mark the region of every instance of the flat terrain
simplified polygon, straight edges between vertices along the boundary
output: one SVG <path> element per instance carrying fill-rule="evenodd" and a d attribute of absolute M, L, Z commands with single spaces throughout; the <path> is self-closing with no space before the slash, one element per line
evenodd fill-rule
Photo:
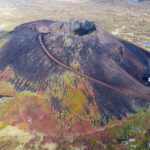
<path fill-rule="evenodd" d="M 111 1 L 107 0 L 48 0 L 22 0 L 21 2 L 18 0 L 0 0 L 0 31 L 10 31 L 16 26 L 22 23 L 39 19 L 55 19 L 55 20 L 59 19 L 80 18 L 86 18 L 94 21 L 103 28 L 108 31 L 118 36 L 128 40 L 140 46 L 142 46 L 142 42 L 150 42 L 150 8 L 150 2 L 147 1 L 139 3 L 137 2 L 131 2 L 127 3 L 117 0 Z M 148 43 L 146 48 L 150 50 Z"/>

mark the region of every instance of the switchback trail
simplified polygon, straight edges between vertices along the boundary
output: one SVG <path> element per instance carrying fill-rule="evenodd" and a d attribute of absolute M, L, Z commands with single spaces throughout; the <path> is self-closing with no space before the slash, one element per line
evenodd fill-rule
<path fill-rule="evenodd" d="M 104 86 L 112 90 L 128 96 L 132 96 L 138 98 L 143 98 L 149 100 L 150 100 L 150 95 L 142 94 L 140 94 L 140 93 L 129 90 L 124 89 L 120 89 L 112 86 L 100 80 L 98 80 L 90 76 L 83 73 L 82 73 L 74 68 L 65 64 L 61 62 L 52 55 L 49 51 L 44 44 L 42 40 L 42 36 L 40 33 L 38 36 L 38 40 L 42 49 L 42 50 L 47 56 L 47 57 L 58 65 L 65 69 L 75 73 L 76 74 L 84 78 L 96 83 Z"/>

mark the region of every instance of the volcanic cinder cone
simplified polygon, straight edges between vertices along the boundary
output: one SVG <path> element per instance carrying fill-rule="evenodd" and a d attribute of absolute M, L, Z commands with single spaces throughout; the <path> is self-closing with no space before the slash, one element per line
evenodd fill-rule
<path fill-rule="evenodd" d="M 37 92 L 41 91 L 45 91 L 49 88 L 53 91 L 55 90 L 54 83 L 59 85 L 57 90 L 74 88 L 79 90 L 86 98 L 89 103 L 96 102 L 99 112 L 106 120 L 114 116 L 121 118 L 130 112 L 134 112 L 137 107 L 148 107 L 150 103 L 150 91 L 148 79 L 150 76 L 150 54 L 141 48 L 126 41 L 118 38 L 106 32 L 92 22 L 87 20 L 74 20 L 64 21 L 43 20 L 26 23 L 15 28 L 10 34 L 10 39 L 0 50 L 0 59 L 1 81 L 5 76 L 5 72 L 8 67 L 13 70 L 13 76 L 7 79 L 10 83 L 14 85 L 16 89 L 20 91 L 25 90 L 29 90 Z M 43 44 L 47 50 L 59 63 L 52 59 L 44 52 L 42 45 Z M 55 108 L 57 111 L 61 110 L 61 105 L 55 102 Z M 50 93 L 49 95 L 49 99 L 53 99 L 57 97 Z M 82 81 L 84 87 L 80 86 Z M 60 63 L 68 67 L 63 67 Z M 39 38 L 39 36 L 41 39 L 41 43 Z M 73 68 L 72 70 L 67 68 Z"/>

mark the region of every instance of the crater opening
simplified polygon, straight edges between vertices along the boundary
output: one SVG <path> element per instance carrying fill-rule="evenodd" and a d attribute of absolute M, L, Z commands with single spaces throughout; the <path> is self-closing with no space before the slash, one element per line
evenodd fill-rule
<path fill-rule="evenodd" d="M 72 32 L 75 34 L 82 36 L 87 34 L 91 34 L 89 33 L 96 31 L 96 26 L 94 22 L 87 20 L 71 20 L 70 23 L 70 27 Z"/>

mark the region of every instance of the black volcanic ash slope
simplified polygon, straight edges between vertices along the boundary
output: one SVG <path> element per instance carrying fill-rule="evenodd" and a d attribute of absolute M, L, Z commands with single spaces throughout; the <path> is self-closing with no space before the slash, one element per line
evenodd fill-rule
<path fill-rule="evenodd" d="M 17 89 L 39 90 L 41 87 L 45 88 L 49 86 L 47 81 L 51 80 L 56 76 L 59 82 L 59 76 L 64 73 L 65 69 L 55 63 L 46 56 L 42 49 L 38 39 L 38 35 L 41 34 L 43 42 L 51 54 L 52 53 L 58 60 L 71 67 L 71 63 L 75 60 L 79 62 L 81 70 L 81 72 L 95 79 L 103 82 L 112 87 L 112 88 L 97 83 L 89 80 L 89 82 L 95 94 L 97 104 L 102 115 L 106 118 L 113 116 L 116 116 L 120 118 L 128 112 L 134 112 L 136 106 L 149 107 L 150 91 L 148 79 L 150 76 L 150 54 L 141 48 L 123 40 L 119 39 L 97 27 L 94 23 L 87 20 L 54 21 L 48 20 L 41 20 L 23 24 L 15 28 L 11 33 L 11 38 L 0 50 L 0 70 L 4 69 L 8 65 L 14 69 L 16 76 L 11 82 L 15 85 Z M 24 80 L 38 83 L 35 88 L 30 85 L 24 84 L 24 87 L 20 87 L 18 76 L 23 78 Z"/>

